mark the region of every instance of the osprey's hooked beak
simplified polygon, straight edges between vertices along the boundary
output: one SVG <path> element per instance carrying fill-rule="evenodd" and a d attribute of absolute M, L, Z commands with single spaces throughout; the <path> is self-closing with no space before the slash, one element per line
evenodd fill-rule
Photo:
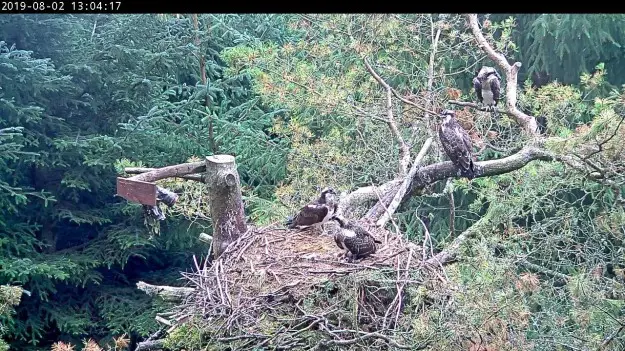
<path fill-rule="evenodd" d="M 497 76 L 499 80 L 503 80 L 502 79 L 500 75 L 497 71 L 495 71 L 495 75 Z"/>

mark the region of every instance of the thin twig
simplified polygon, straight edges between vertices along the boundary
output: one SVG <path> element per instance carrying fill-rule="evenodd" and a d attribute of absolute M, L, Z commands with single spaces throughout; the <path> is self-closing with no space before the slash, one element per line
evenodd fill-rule
<path fill-rule="evenodd" d="M 625 328 L 625 324 L 621 324 L 620 328 L 615 332 L 611 335 L 606 338 L 601 345 L 600 350 L 605 350 L 609 345 Z"/>
<path fill-rule="evenodd" d="M 452 239 L 455 233 L 455 207 L 453 184 L 452 178 L 448 178 L 447 183 L 445 187 L 445 191 L 448 193 L 449 199 L 449 206 L 450 210 L 449 225 L 450 237 L 451 235 Z"/>
<path fill-rule="evenodd" d="M 422 225 L 424 229 L 424 238 L 422 248 L 422 261 L 426 261 L 427 257 L 426 242 L 430 237 L 429 231 L 426 225 L 421 218 L 417 215 L 416 217 L 420 222 Z"/>
<path fill-rule="evenodd" d="M 392 96 L 392 89 L 388 83 L 387 83 L 378 75 L 365 58 L 363 61 L 367 69 L 377 82 L 385 88 L 386 92 L 386 99 L 387 119 L 385 122 L 388 124 L 389 128 L 398 142 L 400 149 L 400 172 L 403 177 L 408 171 L 408 165 L 410 161 L 410 149 L 404 140 L 398 128 L 393 115 Z"/>
<path fill-rule="evenodd" d="M 361 336 L 353 339 L 341 340 L 325 340 L 320 342 L 325 346 L 330 346 L 334 345 L 339 346 L 345 346 L 355 344 L 371 338 L 376 338 L 381 339 L 387 342 L 390 346 L 401 349 L 406 349 L 417 350 L 424 349 L 427 345 L 412 346 L 404 345 L 398 343 L 394 341 L 387 336 L 376 332 L 370 332 L 370 333 L 358 331 L 348 330 L 335 330 L 331 333 L 348 332 L 362 334 Z"/>

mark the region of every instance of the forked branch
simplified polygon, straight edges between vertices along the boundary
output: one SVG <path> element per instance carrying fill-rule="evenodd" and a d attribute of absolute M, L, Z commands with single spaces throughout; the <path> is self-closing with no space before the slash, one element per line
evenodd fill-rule
<path fill-rule="evenodd" d="M 517 91 L 518 71 L 522 65 L 520 62 L 516 62 L 511 66 L 504 55 L 495 51 L 485 38 L 480 28 L 478 21 L 477 14 L 467 14 L 468 24 L 479 46 L 491 60 L 495 62 L 506 75 L 506 107 L 507 111 L 525 131 L 534 136 L 538 135 L 538 128 L 536 118 L 520 111 L 517 107 Z"/>

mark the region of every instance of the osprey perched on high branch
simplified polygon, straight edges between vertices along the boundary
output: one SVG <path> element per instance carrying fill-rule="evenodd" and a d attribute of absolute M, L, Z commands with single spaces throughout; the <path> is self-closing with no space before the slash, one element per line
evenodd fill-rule
<path fill-rule="evenodd" d="M 472 142 L 467 132 L 458 122 L 455 117 L 455 112 L 451 110 L 443 110 L 439 116 L 442 120 L 438 132 L 439 138 L 445 152 L 452 162 L 461 172 L 462 176 L 472 179 L 475 174 L 472 151 Z"/>
<path fill-rule="evenodd" d="M 485 104 L 488 111 L 494 111 L 495 108 L 501 96 L 501 78 L 498 72 L 493 67 L 484 66 L 481 69 L 473 80 L 474 89 L 480 104 Z"/>

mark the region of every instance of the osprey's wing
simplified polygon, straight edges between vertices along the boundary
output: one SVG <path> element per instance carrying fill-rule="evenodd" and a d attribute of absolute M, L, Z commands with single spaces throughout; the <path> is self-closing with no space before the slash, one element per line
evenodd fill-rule
<path fill-rule="evenodd" d="M 469 170 L 471 167 L 472 158 L 471 151 L 472 151 L 471 142 L 467 132 L 456 122 L 452 120 L 452 123 L 446 128 L 444 132 L 441 132 L 441 142 L 446 152 L 453 163 L 465 170 Z"/>
<path fill-rule="evenodd" d="M 346 248 L 343 243 L 344 237 L 344 236 L 342 233 L 342 228 L 338 228 L 334 235 L 334 240 L 335 242 L 339 248 L 345 250 Z"/>
<path fill-rule="evenodd" d="M 355 227 L 354 231 L 357 235 L 353 237 L 345 237 L 345 244 L 348 248 L 352 254 L 360 256 L 372 254 L 376 252 L 376 247 L 373 236 L 360 227 Z"/>
<path fill-rule="evenodd" d="M 498 78 L 494 77 L 489 82 L 490 89 L 493 94 L 493 100 L 495 101 L 495 105 L 500 99 L 501 94 L 500 87 L 500 82 Z"/>
<path fill-rule="evenodd" d="M 473 80 L 473 86 L 479 102 L 483 102 L 482 91 L 482 86 L 480 80 L 476 76 Z"/>
<path fill-rule="evenodd" d="M 456 158 L 455 145 L 457 142 L 455 136 L 452 132 L 448 127 L 443 130 L 442 125 L 438 132 L 440 141 L 443 148 L 446 154 L 455 165 L 457 162 Z"/>
<path fill-rule="evenodd" d="M 323 205 L 309 204 L 302 208 L 298 214 L 297 214 L 289 228 L 293 228 L 297 226 L 309 226 L 321 222 L 328 212 L 328 207 Z"/>
<path fill-rule="evenodd" d="M 455 124 L 455 129 L 460 138 L 460 144 L 458 152 L 459 152 L 459 162 L 465 170 L 471 169 L 472 159 L 472 143 L 467 131 L 458 124 Z"/>

